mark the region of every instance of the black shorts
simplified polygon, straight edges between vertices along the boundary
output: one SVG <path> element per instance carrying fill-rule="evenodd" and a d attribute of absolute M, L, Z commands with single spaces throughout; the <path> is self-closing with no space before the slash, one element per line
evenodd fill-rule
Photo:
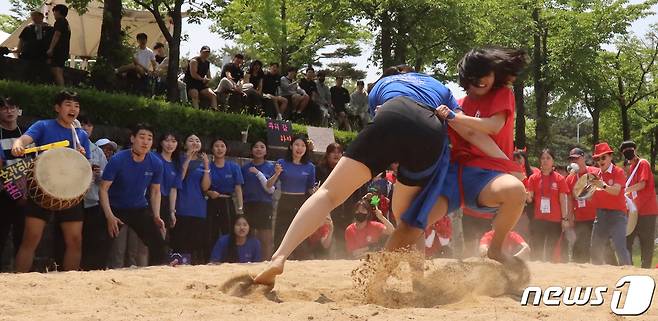
<path fill-rule="evenodd" d="M 161 198 L 160 213 L 160 217 L 164 222 L 167 229 L 170 229 L 172 224 L 171 213 L 170 204 L 170 200 L 169 196 L 162 195 Z"/>
<path fill-rule="evenodd" d="M 273 207 L 272 203 L 262 202 L 253 202 L 249 203 L 244 203 L 244 212 L 251 229 L 262 230 L 272 230 L 272 221 Z"/>
<path fill-rule="evenodd" d="M 347 113 L 347 111 L 345 105 L 340 106 L 340 105 L 338 106 L 334 106 L 334 111 L 336 115 L 340 114 L 342 112 Z"/>
<path fill-rule="evenodd" d="M 66 222 L 82 222 L 84 219 L 84 210 L 82 202 L 75 206 L 71 208 L 59 211 L 56 211 L 44 209 L 38 205 L 32 200 L 28 199 L 25 209 L 25 216 L 30 217 L 37 218 L 49 222 L 54 215 L 55 222 L 59 223 Z"/>
<path fill-rule="evenodd" d="M 394 162 L 399 162 L 400 168 L 413 173 L 419 173 L 432 167 L 441 157 L 444 145 L 448 143 L 446 127 L 440 119 L 434 115 L 434 112 L 405 97 L 397 97 L 385 103 L 380 109 L 373 121 L 366 128 L 361 131 L 345 152 L 345 156 L 365 164 L 370 170 L 373 177 L 383 172 Z M 431 173 L 422 179 L 413 179 L 405 176 L 401 170 L 397 178 L 402 184 L 410 186 L 425 186 L 431 177 Z"/>
<path fill-rule="evenodd" d="M 188 91 L 192 89 L 194 89 L 200 92 L 205 89 L 209 88 L 208 86 L 201 81 L 195 79 L 189 80 L 190 79 L 186 80 L 185 79 L 186 86 Z"/>
<path fill-rule="evenodd" d="M 50 67 L 56 67 L 63 68 L 65 67 L 65 63 L 69 58 L 68 56 L 58 55 L 53 55 L 55 56 L 51 57 L 50 63 Z"/>
<path fill-rule="evenodd" d="M 175 226 L 172 231 L 170 241 L 170 246 L 174 252 L 191 254 L 193 252 L 202 250 L 205 248 L 207 240 L 208 228 L 207 223 L 205 218 L 177 215 L 177 221 Z"/>

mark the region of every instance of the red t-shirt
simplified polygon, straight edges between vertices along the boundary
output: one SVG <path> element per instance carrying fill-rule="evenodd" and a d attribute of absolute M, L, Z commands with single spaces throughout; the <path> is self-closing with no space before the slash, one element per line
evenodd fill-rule
<path fill-rule="evenodd" d="M 573 194 L 573 189 L 576 183 L 581 176 L 586 172 L 582 171 L 575 175 L 570 175 L 566 177 L 566 182 L 569 189 L 569 193 L 572 204 L 575 211 L 575 221 L 593 221 L 596 217 L 596 208 L 593 203 L 591 198 L 587 200 L 580 201 L 576 200 Z M 586 166 L 586 171 L 597 176 L 600 176 L 600 169 L 596 168 L 597 167 Z"/>
<path fill-rule="evenodd" d="M 432 231 L 435 231 L 434 239 L 432 243 L 431 247 L 425 247 L 425 255 L 431 257 L 440 250 L 442 246 L 440 242 L 439 238 L 447 239 L 451 239 L 452 233 L 452 223 L 450 217 L 445 214 L 442 218 L 432 225 L 427 227 L 424 233 L 426 239 L 431 235 Z"/>
<path fill-rule="evenodd" d="M 511 255 L 515 254 L 517 250 L 525 241 L 522 236 L 517 233 L 513 231 L 510 231 L 503 242 L 503 251 Z M 480 240 L 480 245 L 490 246 L 494 235 L 494 231 L 492 230 L 484 234 Z"/>
<path fill-rule="evenodd" d="M 449 133 L 452 149 L 452 159 L 467 166 L 471 166 L 504 172 L 515 171 L 523 171 L 522 166 L 513 160 L 514 144 L 514 121 L 515 103 L 513 91 L 506 87 L 503 87 L 492 90 L 484 96 L 477 98 L 467 96 L 458 101 L 465 115 L 480 118 L 488 118 L 499 113 L 503 113 L 505 117 L 505 124 L 498 133 L 490 136 L 499 147 L 504 154 L 508 156 L 509 160 L 490 157 L 476 147 L 470 144 L 451 128 L 449 128 Z"/>
<path fill-rule="evenodd" d="M 328 235 L 330 231 L 330 227 L 328 223 L 324 224 L 319 228 L 310 236 L 307 238 L 307 242 L 314 244 L 320 243 L 321 240 Z"/>
<path fill-rule="evenodd" d="M 349 253 L 355 250 L 366 247 L 379 242 L 382 235 L 386 228 L 384 224 L 370 220 L 365 227 L 361 229 L 356 228 L 356 223 L 350 224 L 346 229 L 345 234 L 346 248 Z"/>
<path fill-rule="evenodd" d="M 602 181 L 609 185 L 619 184 L 622 188 L 618 195 L 613 195 L 604 190 L 597 190 L 592 197 L 592 201 L 597 209 L 601 209 L 618 210 L 626 212 L 627 211 L 624 193 L 624 188 L 626 180 L 626 176 L 623 169 L 611 163 L 609 171 L 601 171 L 601 176 Z"/>
<path fill-rule="evenodd" d="M 641 190 L 637 191 L 636 195 L 630 194 L 638 210 L 638 215 L 647 216 L 654 215 L 658 215 L 658 205 L 656 199 L 656 195 L 654 181 L 654 177 L 649 162 L 641 158 L 638 163 L 638 169 L 630 182 L 629 187 L 644 181 L 646 186 Z M 634 171 L 635 166 L 631 164 L 629 175 Z"/>
<path fill-rule="evenodd" d="M 397 175 L 392 171 L 386 171 L 386 178 L 391 184 L 395 184 L 397 181 Z"/>
<path fill-rule="evenodd" d="M 533 174 L 528 181 L 528 190 L 534 193 L 534 198 L 533 198 L 535 210 L 535 219 L 553 222 L 561 222 L 562 216 L 562 210 L 560 204 L 560 194 L 565 193 L 566 195 L 569 191 L 568 187 L 563 176 L 553 170 L 549 175 L 544 175 L 540 172 L 539 174 Z M 546 209 L 549 213 L 542 213 L 542 198 L 549 198 L 550 208 Z"/>
<path fill-rule="evenodd" d="M 526 176 L 522 182 L 528 191 L 528 181 L 530 177 L 530 176 Z M 541 172 L 538 168 L 534 167 L 531 167 L 532 174 L 530 175 L 532 176 L 534 174 L 541 173 Z"/>

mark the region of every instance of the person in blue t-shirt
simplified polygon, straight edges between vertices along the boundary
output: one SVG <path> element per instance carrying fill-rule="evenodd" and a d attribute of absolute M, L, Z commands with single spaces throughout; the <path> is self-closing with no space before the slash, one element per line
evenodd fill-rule
<path fill-rule="evenodd" d="M 157 152 L 156 156 L 163 162 L 163 176 L 161 188 L 161 194 L 162 196 L 160 210 L 160 216 L 165 223 L 167 231 L 164 239 L 168 239 L 171 229 L 175 226 L 176 222 L 175 210 L 177 195 L 177 189 L 182 187 L 181 176 L 180 151 L 178 141 L 175 135 L 171 132 L 166 132 L 159 137 L 156 148 Z"/>
<path fill-rule="evenodd" d="M 210 262 L 233 263 L 239 263 L 262 262 L 260 241 L 256 237 L 250 236 L 250 226 L 246 218 L 242 215 L 238 215 L 235 220 L 231 233 L 220 237 L 214 245 L 210 257 Z"/>
<path fill-rule="evenodd" d="M 262 257 L 269 257 L 272 253 L 273 242 L 272 227 L 273 203 L 272 195 L 275 191 L 274 184 L 278 178 L 282 170 L 282 166 L 276 166 L 272 163 L 266 160 L 267 150 L 266 143 L 262 140 L 258 140 L 251 145 L 251 152 L 253 160 L 242 167 L 242 174 L 244 178 L 243 192 L 244 198 L 244 211 L 252 229 L 262 245 Z"/>
<path fill-rule="evenodd" d="M 413 244 L 423 232 L 425 226 L 440 218 L 444 210 L 435 206 L 448 169 L 449 159 L 448 137 L 444 120 L 436 116 L 437 108 L 445 104 L 452 111 L 459 107 L 450 90 L 431 76 L 418 73 L 404 73 L 394 70 L 378 80 L 369 93 L 369 111 L 375 116 L 372 123 L 359 133 L 327 179 L 299 210 L 288 230 L 285 240 L 274 254 L 268 267 L 253 280 L 260 284 L 273 284 L 277 275 L 283 273 L 284 262 L 306 238 L 316 231 L 330 212 L 345 201 L 354 191 L 380 173 L 385 171 L 392 163 L 399 162 L 399 174 L 393 201 L 394 213 L 401 215 L 401 221 L 386 248 L 393 249 Z M 479 146 L 480 142 L 487 142 L 485 134 L 473 143 Z M 489 137 L 489 144 L 496 145 Z"/>
<path fill-rule="evenodd" d="M 138 124 L 133 128 L 130 136 L 131 148 L 117 153 L 111 158 L 103 171 L 99 194 L 101 206 L 106 217 L 108 232 L 113 239 L 118 236 L 121 225 L 125 224 L 133 230 L 149 249 L 149 265 L 158 265 L 166 263 L 166 245 L 164 239 L 165 225 L 160 216 L 160 208 L 161 200 L 160 187 L 162 182 L 163 170 L 163 163 L 154 153 L 150 152 L 153 144 L 153 130 L 147 124 Z M 148 191 L 149 201 L 146 197 Z"/>
<path fill-rule="evenodd" d="M 25 208 L 25 221 L 24 236 L 19 250 L 16 257 L 16 272 L 29 272 L 32 266 L 34 253 L 41 239 L 45 225 L 53 215 L 60 226 L 63 233 L 66 249 L 64 254 L 63 265 L 63 270 L 78 270 L 80 265 L 82 230 L 84 215 L 82 203 L 68 209 L 57 211 L 43 209 L 29 198 Z M 69 147 L 76 149 L 87 158 L 90 158 L 89 139 L 86 132 L 80 128 L 75 128 L 74 123 L 80 112 L 79 96 L 76 92 L 62 91 L 55 96 L 55 110 L 57 114 L 56 119 L 42 120 L 36 122 L 21 136 L 13 142 L 12 155 L 16 157 L 25 155 L 25 146 L 33 143 L 38 146 L 49 144 L 64 140 L 69 141 Z"/>
<path fill-rule="evenodd" d="M 176 212 L 176 224 L 172 232 L 170 244 L 173 251 L 182 254 L 190 254 L 193 264 L 206 264 L 209 251 L 206 246 L 208 230 L 206 217 L 207 213 L 207 205 L 205 194 L 211 185 L 209 162 L 208 156 L 202 152 L 202 143 L 198 136 L 192 134 L 186 138 L 181 170 L 182 184 L 177 193 Z"/>
<path fill-rule="evenodd" d="M 244 181 L 239 165 L 233 161 L 226 160 L 226 156 L 228 149 L 225 141 L 219 137 L 213 141 L 212 146 L 213 161 L 210 166 L 211 170 L 211 184 L 210 189 L 205 193 L 208 197 L 208 206 L 207 225 L 209 228 L 209 235 L 206 244 L 209 253 L 221 233 L 222 235 L 229 234 L 232 228 L 236 214 L 243 214 L 243 200 L 242 185 Z M 237 200 L 237 210 L 232 198 L 234 193 Z"/>
<path fill-rule="evenodd" d="M 315 166 L 311 163 L 310 158 L 311 151 L 308 147 L 308 143 L 305 137 L 298 136 L 293 138 L 289 145 L 287 155 L 285 159 L 279 159 L 276 166 L 280 166 L 282 171 L 278 178 L 281 188 L 281 197 L 277 205 L 277 214 L 274 227 L 274 245 L 277 246 L 282 242 L 284 235 L 302 205 L 306 200 L 308 195 L 313 193 L 315 188 Z"/>

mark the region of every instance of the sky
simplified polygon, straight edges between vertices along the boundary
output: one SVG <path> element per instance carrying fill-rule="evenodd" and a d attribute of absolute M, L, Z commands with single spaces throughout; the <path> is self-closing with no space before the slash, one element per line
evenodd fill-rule
<path fill-rule="evenodd" d="M 188 40 L 181 44 L 181 56 L 194 56 L 203 45 L 207 45 L 214 49 L 219 49 L 231 43 L 218 35 L 209 31 L 212 22 L 208 20 L 203 20 L 201 24 L 188 23 L 184 20 L 183 32 L 188 35 Z M 380 76 L 378 75 L 380 68 L 374 65 L 369 60 L 373 50 L 372 43 L 361 43 L 362 55 L 358 57 L 352 57 L 345 59 L 340 59 L 335 61 L 347 61 L 355 63 L 357 68 L 367 71 L 366 83 L 375 81 Z M 631 27 L 632 32 L 641 35 L 647 31 L 650 25 L 658 23 L 658 15 L 654 14 L 643 19 L 636 21 Z M 461 97 L 465 94 L 458 85 L 454 83 L 450 83 L 446 85 L 453 91 L 455 97 Z M 0 14 L 10 14 L 10 5 L 8 0 L 0 0 Z M 653 5 L 653 11 L 658 13 L 658 5 Z M 639 3 L 643 0 L 631 0 L 630 3 Z M 331 62 L 331 60 L 323 60 L 323 63 Z M 332 51 L 327 48 L 326 52 Z"/>

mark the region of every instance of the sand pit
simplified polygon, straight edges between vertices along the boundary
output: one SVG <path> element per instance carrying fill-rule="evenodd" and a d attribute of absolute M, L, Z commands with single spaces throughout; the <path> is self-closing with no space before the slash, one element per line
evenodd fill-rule
<path fill-rule="evenodd" d="M 514 280 L 494 262 L 477 260 L 460 263 L 454 260 L 433 260 L 426 263 L 422 274 L 414 273 L 414 259 L 407 257 L 392 260 L 378 257 L 367 263 L 372 267 L 382 267 L 381 262 L 396 266 L 390 275 L 381 277 L 381 282 L 362 282 L 382 271 L 367 272 L 360 261 L 321 261 L 287 262 L 285 274 L 279 278 L 273 292 L 262 286 L 249 286 L 245 273 L 257 273 L 264 264 L 162 267 L 92 272 L 76 272 L 37 274 L 5 274 L 1 276 L 0 320 L 275 320 L 293 321 L 298 320 L 515 320 L 622 320 L 610 312 L 610 301 L 613 286 L 621 276 L 636 274 L 649 275 L 658 281 L 658 271 L 633 268 L 567 264 L 530 263 L 531 284 L 544 288 L 555 285 L 570 286 L 607 286 L 612 289 L 604 295 L 605 303 L 601 306 L 570 307 L 566 306 L 520 306 L 518 293 L 512 293 Z M 658 295 L 654 293 L 654 302 L 648 312 L 633 320 L 658 320 Z M 416 295 L 411 290 L 415 285 Z"/>

